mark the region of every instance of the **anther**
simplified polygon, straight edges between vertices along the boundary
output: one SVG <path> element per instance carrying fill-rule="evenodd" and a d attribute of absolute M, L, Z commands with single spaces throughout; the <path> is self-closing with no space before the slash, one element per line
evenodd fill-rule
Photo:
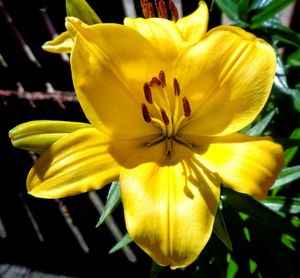
<path fill-rule="evenodd" d="M 158 9 L 159 15 L 161 18 L 168 19 L 168 14 L 166 5 L 164 1 L 165 0 L 159 0 L 158 3 Z"/>
<path fill-rule="evenodd" d="M 149 83 L 144 83 L 144 88 L 143 86 L 144 91 L 144 95 L 146 100 L 147 100 L 148 103 L 153 104 L 152 94 L 151 89 Z"/>
<path fill-rule="evenodd" d="M 175 78 L 173 80 L 173 84 L 175 96 L 179 96 L 180 94 L 180 88 L 178 80 Z"/>
<path fill-rule="evenodd" d="M 190 105 L 186 97 L 183 97 L 182 102 L 183 100 L 183 108 L 185 117 L 189 117 L 191 114 L 191 110 Z"/>
<path fill-rule="evenodd" d="M 147 18 L 149 17 L 148 12 L 148 7 L 147 9 L 148 1 L 146 0 L 140 0 L 140 3 L 144 17 Z"/>
<path fill-rule="evenodd" d="M 157 77 L 153 77 L 151 81 L 150 80 L 149 84 L 151 87 L 155 85 L 156 85 L 160 86 L 161 84 L 160 78 L 159 80 Z"/>
<path fill-rule="evenodd" d="M 165 110 L 161 109 L 161 113 L 162 119 L 165 125 L 167 126 L 170 122 L 170 121 Z"/>
<path fill-rule="evenodd" d="M 164 71 L 161 70 L 159 73 L 159 77 L 158 75 L 160 81 L 161 81 L 162 86 L 163 88 L 166 87 L 166 79 Z"/>
<path fill-rule="evenodd" d="M 146 9 L 147 7 L 148 18 L 155 17 L 155 14 L 154 9 L 152 3 L 148 3 Z"/>
<path fill-rule="evenodd" d="M 148 123 L 151 122 L 151 117 L 148 109 L 146 105 L 143 103 L 142 106 L 142 112 L 144 120 Z"/>
<path fill-rule="evenodd" d="M 172 18 L 175 22 L 177 21 L 179 17 L 178 10 L 176 6 L 173 1 L 174 0 L 169 0 L 169 8 L 171 12 L 172 16 Z"/>

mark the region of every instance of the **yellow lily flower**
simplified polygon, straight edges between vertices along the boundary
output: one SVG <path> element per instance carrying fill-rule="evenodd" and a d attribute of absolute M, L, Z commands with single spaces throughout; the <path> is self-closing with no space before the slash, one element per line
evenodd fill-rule
<path fill-rule="evenodd" d="M 120 180 L 121 197 L 125 215 L 126 227 L 132 239 L 160 265 L 169 265 L 174 268 L 187 266 L 195 260 L 210 238 L 219 199 L 221 183 L 235 190 L 263 199 L 283 166 L 283 149 L 268 137 L 250 137 L 237 132 L 253 121 L 263 108 L 269 96 L 275 72 L 276 58 L 272 47 L 264 41 L 237 27 L 221 26 L 206 32 L 209 11 L 202 0 L 197 11 L 175 23 L 165 19 L 125 19 L 125 25 L 105 24 L 85 25 L 79 19 L 68 17 L 65 24 L 73 41 L 71 48 L 71 64 L 73 81 L 78 98 L 84 112 L 91 123 L 91 127 L 79 129 L 66 135 L 51 145 L 35 163 L 28 176 L 27 184 L 29 193 L 41 198 L 58 198 L 100 188 L 115 180 Z"/>

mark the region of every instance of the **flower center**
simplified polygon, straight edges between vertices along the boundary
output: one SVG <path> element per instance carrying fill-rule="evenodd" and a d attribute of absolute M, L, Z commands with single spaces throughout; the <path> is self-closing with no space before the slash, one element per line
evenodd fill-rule
<path fill-rule="evenodd" d="M 163 71 L 160 71 L 157 77 L 153 77 L 149 82 L 145 82 L 143 88 L 146 103 L 142 103 L 142 114 L 144 119 L 147 123 L 151 123 L 157 126 L 161 129 L 161 135 L 150 142 L 147 143 L 148 146 L 158 143 L 165 140 L 167 148 L 166 151 L 168 155 L 172 154 L 172 140 L 190 146 L 192 145 L 177 134 L 179 130 L 186 125 L 191 114 L 191 108 L 188 99 L 184 96 L 182 97 L 179 83 L 177 79 L 173 78 L 172 90 L 173 92 L 174 98 L 171 106 L 165 74 Z"/>

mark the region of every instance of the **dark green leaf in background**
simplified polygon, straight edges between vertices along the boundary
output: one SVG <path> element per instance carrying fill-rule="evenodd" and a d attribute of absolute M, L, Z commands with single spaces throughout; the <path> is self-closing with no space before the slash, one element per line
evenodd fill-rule
<path fill-rule="evenodd" d="M 272 0 L 274 1 L 269 1 L 269 3 L 261 9 L 253 16 L 251 20 L 252 22 L 252 28 L 255 28 L 259 26 L 264 22 L 273 17 L 290 4 L 296 0 Z"/>
<path fill-rule="evenodd" d="M 110 190 L 109 190 L 105 206 L 104 207 L 103 211 L 97 224 L 96 227 L 99 227 L 113 211 L 121 201 L 120 193 L 119 182 L 115 181 L 111 184 Z"/>

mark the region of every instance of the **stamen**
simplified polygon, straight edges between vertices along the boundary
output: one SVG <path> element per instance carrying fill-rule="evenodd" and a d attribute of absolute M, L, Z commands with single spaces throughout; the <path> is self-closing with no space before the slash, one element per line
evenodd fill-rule
<path fill-rule="evenodd" d="M 169 125 L 170 121 L 165 110 L 163 109 L 161 109 L 161 113 L 162 119 L 164 123 L 166 126 Z"/>
<path fill-rule="evenodd" d="M 152 3 L 148 3 L 147 6 L 147 8 L 148 18 L 155 17 L 155 13 Z"/>
<path fill-rule="evenodd" d="M 161 86 L 161 82 L 160 79 L 156 78 L 158 77 L 153 77 L 151 81 L 150 80 L 149 84 L 151 87 L 155 85 L 160 86 Z"/>
<path fill-rule="evenodd" d="M 159 15 L 161 18 L 168 19 L 168 14 L 166 5 L 164 1 L 165 0 L 159 0 L 158 5 L 158 9 Z"/>
<path fill-rule="evenodd" d="M 145 98 L 149 104 L 153 104 L 152 94 L 151 89 L 149 83 L 144 83 L 144 88 L 143 86 L 144 92 L 144 94 Z"/>
<path fill-rule="evenodd" d="M 146 105 L 143 103 L 142 106 L 142 112 L 144 120 L 148 123 L 151 122 L 151 117 L 148 109 Z"/>
<path fill-rule="evenodd" d="M 161 82 L 163 88 L 166 87 L 166 79 L 164 71 L 161 70 L 159 73 L 159 78 Z"/>
<path fill-rule="evenodd" d="M 189 117 L 191 114 L 191 110 L 190 105 L 186 97 L 183 97 L 182 102 L 183 100 L 183 108 L 185 117 Z"/>
<path fill-rule="evenodd" d="M 175 96 L 179 96 L 180 94 L 180 88 L 178 80 L 175 78 L 174 77 L 173 84 Z"/>
<path fill-rule="evenodd" d="M 144 17 L 146 18 L 150 17 L 148 15 L 147 3 L 148 4 L 147 0 L 140 0 L 140 3 Z"/>
<path fill-rule="evenodd" d="M 178 10 L 176 6 L 173 1 L 174 0 L 169 0 L 169 8 L 171 12 L 172 16 L 172 19 L 176 22 L 178 20 L 179 16 Z"/>

